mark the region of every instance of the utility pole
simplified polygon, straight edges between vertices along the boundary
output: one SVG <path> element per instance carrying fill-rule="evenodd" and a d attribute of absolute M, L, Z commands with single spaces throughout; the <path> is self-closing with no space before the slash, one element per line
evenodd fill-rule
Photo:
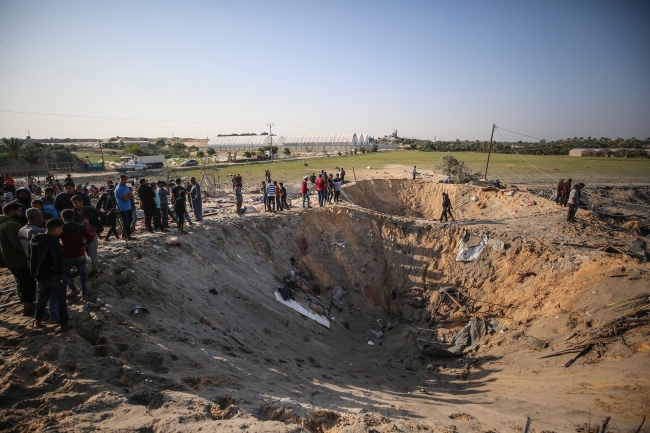
<path fill-rule="evenodd" d="M 489 163 L 492 146 L 493 141 L 493 137 L 496 126 L 496 124 L 493 124 L 493 126 L 491 136 L 489 149 L 486 167 L 485 172 L 485 181 L 487 181 L 487 176 Z"/>
<path fill-rule="evenodd" d="M 98 141 L 101 155 L 102 165 L 102 166 L 105 170 L 105 163 L 103 155 L 103 150 L 101 141 Z"/>
<path fill-rule="evenodd" d="M 267 123 L 267 124 L 269 127 L 269 133 L 271 140 L 271 161 L 273 161 L 273 145 L 272 132 L 272 128 L 274 125 L 274 123 Z"/>

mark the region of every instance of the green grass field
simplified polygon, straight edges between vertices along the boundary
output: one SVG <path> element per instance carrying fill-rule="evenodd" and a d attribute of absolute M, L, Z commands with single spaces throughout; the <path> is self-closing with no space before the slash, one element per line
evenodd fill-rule
<path fill-rule="evenodd" d="M 380 171 L 388 165 L 397 164 L 409 167 L 416 165 L 419 170 L 433 170 L 439 163 L 441 158 L 448 154 L 439 152 L 401 151 L 391 151 L 363 155 L 295 160 L 249 164 L 225 167 L 219 169 L 220 178 L 231 174 L 240 173 L 246 179 L 264 180 L 264 170 L 271 170 L 272 178 L 289 182 L 299 182 L 303 175 L 323 169 L 329 172 L 335 172 L 337 167 L 345 167 L 348 179 L 353 179 L 352 168 L 363 169 L 369 166 Z M 529 162 L 554 178 L 571 178 L 577 182 L 607 184 L 650 183 L 650 159 L 598 158 L 588 158 L 580 157 L 523 155 Z M 540 184 L 555 183 L 552 179 L 541 173 L 517 155 L 503 154 L 491 154 L 488 178 L 493 179 L 497 178 L 507 183 L 532 184 Z M 487 154 L 481 153 L 458 152 L 451 155 L 463 161 L 477 172 L 484 174 Z M 185 176 L 200 176 L 201 170 L 180 171 Z M 358 172 L 357 178 L 369 176 Z"/>
<path fill-rule="evenodd" d="M 350 156 L 293 160 L 282 160 L 275 162 L 251 163 L 220 167 L 218 172 L 221 182 L 228 186 L 229 174 L 241 173 L 246 183 L 264 181 L 264 171 L 270 169 L 273 179 L 290 183 L 299 183 L 303 175 L 323 169 L 329 172 L 335 172 L 337 167 L 345 167 L 348 179 L 353 180 L 353 167 L 357 169 L 357 179 L 370 178 L 374 172 L 383 169 L 388 165 L 397 164 L 409 167 L 416 165 L 419 170 L 432 171 L 447 153 L 439 152 L 399 151 L 390 151 Z M 611 185 L 650 184 L 650 159 L 625 158 L 590 158 L 563 156 L 545 156 L 523 155 L 529 162 L 554 178 L 571 178 L 576 182 Z M 542 184 L 548 185 L 555 184 L 555 181 L 536 170 L 517 155 L 503 154 L 491 154 L 488 176 L 491 180 L 496 178 L 508 183 L 533 185 Z M 487 154 L 481 153 L 458 152 L 451 154 L 468 165 L 477 172 L 484 173 Z M 202 177 L 203 169 L 199 168 L 188 170 L 171 169 L 171 177 Z M 151 170 L 146 176 L 155 179 L 163 176 Z M 98 182 L 104 175 L 88 178 L 88 182 Z M 368 166 L 373 167 L 372 174 L 364 169 Z"/>

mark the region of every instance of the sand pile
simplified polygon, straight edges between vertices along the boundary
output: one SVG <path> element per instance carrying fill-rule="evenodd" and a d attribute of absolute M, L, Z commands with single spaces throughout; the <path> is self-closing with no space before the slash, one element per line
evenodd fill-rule
<path fill-rule="evenodd" d="M 163 235 L 143 235 L 128 248 L 118 241 L 100 245 L 102 274 L 92 281 L 90 303 L 71 303 L 73 331 L 56 337 L 51 326 L 44 331 L 28 330 L 29 321 L 8 310 L 1 312 L 0 429 L 8 431 L 88 430 L 312 432 L 425 431 L 505 431 L 522 426 L 526 415 L 537 417 L 539 429 L 563 431 L 591 416 L 614 415 L 619 429 L 638 425 L 637 417 L 650 409 L 647 327 L 629 331 L 622 340 L 580 358 L 569 370 L 560 367 L 566 358 L 534 359 L 543 352 L 557 349 L 570 333 L 596 327 L 621 313 L 606 305 L 648 290 L 650 278 L 645 264 L 593 249 L 569 248 L 551 243 L 576 236 L 578 229 L 595 237 L 602 227 L 560 229 L 563 216 L 550 202 L 524 206 L 531 197 L 523 193 L 511 197 L 466 186 L 413 183 L 365 181 L 345 188 L 354 201 L 370 209 L 347 205 L 279 214 L 217 215 L 191 227 L 179 246 L 165 245 Z M 473 353 L 471 366 L 463 359 L 429 357 L 418 351 L 415 341 L 419 336 L 446 342 L 466 323 L 462 317 L 455 323 L 440 323 L 424 334 L 417 328 L 428 328 L 440 288 L 451 285 L 482 304 L 478 314 L 495 319 L 505 331 L 487 335 Z M 330 309 L 328 328 L 300 315 L 275 299 L 274 292 L 292 270 L 308 277 Z M 476 261 L 465 263 L 456 261 L 459 240 L 467 229 L 498 241 L 488 244 Z M 450 194 L 463 223 L 441 225 L 425 220 L 439 212 L 439 193 L 445 188 Z M 473 195 L 487 203 L 484 209 L 460 203 Z M 332 297 L 337 286 L 349 292 L 338 304 Z M 538 274 L 517 283 L 518 273 L 526 271 Z M 627 242 L 630 237 L 620 232 L 616 242 Z M 419 219 L 404 217 L 413 207 Z M 131 313 L 134 306 L 145 307 L 148 312 Z M 412 303 L 413 288 L 423 301 Z M 156 254 L 155 246 L 164 246 L 166 253 Z M 299 291 L 295 299 L 307 306 Z"/>

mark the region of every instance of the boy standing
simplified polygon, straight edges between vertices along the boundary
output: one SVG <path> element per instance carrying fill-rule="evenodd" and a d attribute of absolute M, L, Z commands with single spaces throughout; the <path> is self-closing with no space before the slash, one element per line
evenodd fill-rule
<path fill-rule="evenodd" d="M 86 254 L 84 248 L 86 244 L 92 244 L 95 239 L 94 235 L 90 231 L 87 226 L 74 222 L 75 211 L 71 209 L 65 209 L 61 213 L 64 222 L 60 236 L 62 240 L 64 273 L 68 284 L 72 291 L 72 296 L 78 296 L 78 291 L 74 285 L 74 281 L 70 273 L 70 268 L 75 265 L 81 278 L 82 288 L 82 295 L 84 300 L 88 300 L 88 278 Z"/>
<path fill-rule="evenodd" d="M 34 235 L 30 242 L 30 258 L 29 262 L 31 275 L 36 279 L 39 296 L 33 328 L 38 329 L 43 327 L 42 322 L 47 304 L 52 294 L 56 299 L 60 327 L 57 332 L 66 332 L 71 329 L 66 302 L 66 286 L 64 272 L 64 261 L 63 252 L 59 240 L 64 224 L 60 219 L 51 219 L 46 224 L 46 232 Z"/>

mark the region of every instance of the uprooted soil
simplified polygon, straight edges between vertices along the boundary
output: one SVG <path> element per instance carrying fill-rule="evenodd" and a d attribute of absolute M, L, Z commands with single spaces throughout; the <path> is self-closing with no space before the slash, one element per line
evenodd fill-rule
<path fill-rule="evenodd" d="M 532 417 L 534 431 L 575 431 L 575 425 L 594 424 L 611 415 L 610 431 L 627 431 L 638 426 L 643 415 L 650 413 L 649 339 L 647 326 L 633 329 L 617 340 L 578 359 L 571 367 L 561 367 L 573 354 L 538 360 L 538 356 L 564 347 L 566 338 L 576 332 L 594 328 L 623 313 L 607 305 L 650 291 L 649 266 L 626 256 L 568 244 L 604 245 L 607 241 L 624 251 L 635 237 L 581 210 L 576 224 L 567 225 L 563 210 L 553 203 L 521 191 L 512 196 L 473 187 L 391 180 L 364 181 L 346 186 L 345 191 L 355 203 L 304 210 L 297 205 L 289 212 L 274 214 L 253 213 L 240 218 L 225 212 L 191 226 L 180 246 L 165 245 L 166 253 L 155 254 L 167 236 L 142 234 L 128 248 L 121 242 L 100 243 L 102 273 L 92 281 L 90 302 L 70 302 L 73 331 L 56 336 L 52 325 L 43 330 L 29 330 L 30 321 L 11 308 L 0 312 L 0 429 L 7 431 L 118 431 L 385 432 L 522 431 L 526 416 Z M 431 307 L 441 287 L 453 285 L 481 306 L 476 314 L 496 319 L 506 329 L 485 336 L 467 358 L 438 358 L 421 354 L 414 343 L 417 337 L 448 342 L 467 319 L 434 324 Z M 312 277 L 326 303 L 331 299 L 330 287 L 343 286 L 351 293 L 330 313 L 330 330 L 278 303 L 272 293 L 292 269 Z M 488 245 L 476 261 L 465 263 L 455 261 L 459 239 L 466 229 L 501 242 Z M 458 222 L 442 224 L 430 220 L 440 215 L 440 193 L 445 189 L 450 195 Z M 409 293 L 415 287 L 423 296 L 424 306 L 410 304 Z M 370 330 L 379 331 L 378 318 L 390 323 L 379 339 Z M 517 274 L 526 270 L 537 273 L 517 283 Z M 130 313 L 135 305 L 147 307 L 148 312 Z M 304 238 L 308 249 L 301 255 L 298 242 Z"/>

